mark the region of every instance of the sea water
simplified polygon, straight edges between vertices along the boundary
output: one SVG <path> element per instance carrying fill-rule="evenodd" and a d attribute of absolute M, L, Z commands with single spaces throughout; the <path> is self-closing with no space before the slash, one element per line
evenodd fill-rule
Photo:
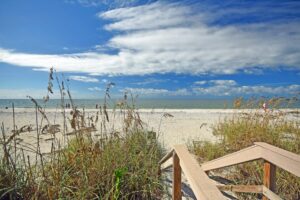
<path fill-rule="evenodd" d="M 132 100 L 128 99 L 128 104 L 133 105 L 137 108 L 146 109 L 220 109 L 233 108 L 234 99 L 202 99 L 197 99 L 135 99 L 132 103 Z M 36 106 L 31 100 L 27 99 L 0 99 L 0 109 L 12 107 L 13 102 L 15 108 L 32 108 Z M 75 105 L 79 108 L 96 108 L 96 105 L 100 106 L 103 105 L 104 101 L 103 99 L 74 99 L 73 101 Z M 41 99 L 37 99 L 38 104 L 43 107 L 50 108 L 56 108 L 61 107 L 62 103 L 60 99 L 51 99 L 46 103 Z M 107 102 L 109 108 L 113 108 L 121 100 L 115 99 L 109 99 Z M 291 105 L 285 105 L 281 108 L 300 108 L 300 103 L 298 102 Z M 64 102 L 64 106 L 65 105 L 71 102 L 67 98 Z"/>
<path fill-rule="evenodd" d="M 134 104 L 136 108 L 149 109 L 158 109 L 158 108 L 162 109 L 166 108 L 167 109 L 216 109 L 233 108 L 233 100 L 223 99 L 135 99 L 133 103 L 130 99 L 126 102 L 130 105 Z M 36 106 L 31 100 L 27 99 L 0 99 L 0 108 L 12 107 L 13 102 L 15 108 L 32 108 Z M 74 99 L 73 101 L 76 106 L 80 108 L 95 108 L 98 103 L 99 106 L 103 105 L 104 101 L 103 99 Z M 55 108 L 60 107 L 62 103 L 60 99 L 51 99 L 45 104 L 42 99 L 37 99 L 38 104 L 43 107 L 50 108 Z M 120 100 L 114 99 L 107 100 L 109 108 L 113 108 Z M 65 100 L 63 105 L 65 105 L 71 102 L 69 100 Z"/>

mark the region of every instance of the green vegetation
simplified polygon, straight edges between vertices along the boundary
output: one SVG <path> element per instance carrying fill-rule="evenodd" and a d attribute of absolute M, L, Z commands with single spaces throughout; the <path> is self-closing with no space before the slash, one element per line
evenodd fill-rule
<path fill-rule="evenodd" d="M 109 139 L 102 144 L 102 148 L 99 147 L 99 143 L 95 143 L 82 137 L 70 141 L 67 147 L 60 152 L 52 155 L 51 162 L 46 162 L 43 167 L 34 165 L 30 167 L 29 164 L 22 163 L 22 167 L 18 165 L 15 172 L 10 165 L 1 162 L 0 179 L 1 196 L 13 199 L 18 197 L 26 199 L 36 198 L 39 199 L 58 199 L 58 198 L 71 199 L 158 199 L 162 188 L 157 175 L 158 165 L 158 160 L 160 156 L 160 149 L 157 143 L 150 141 L 147 137 L 147 133 L 140 130 L 131 132 L 122 138 L 114 137 Z"/>
<path fill-rule="evenodd" d="M 110 98 L 109 90 L 113 83 L 108 84 L 105 96 L 105 104 L 101 106 L 95 116 L 85 116 L 84 111 L 79 111 L 73 103 L 69 89 L 65 92 L 64 82 L 61 82 L 56 78 L 60 88 L 63 120 L 63 128 L 58 124 L 52 124 L 48 118 L 44 107 L 38 105 L 34 99 L 30 98 L 36 106 L 37 114 L 40 113 L 46 125 L 36 123 L 37 139 L 35 147 L 17 144 L 17 136 L 33 130 L 30 126 L 17 130 L 13 130 L 9 137 L 6 137 L 6 130 L 2 123 L 2 141 L 3 153 L 0 162 L 0 199 L 160 199 L 163 189 L 158 176 L 158 162 L 162 155 L 162 150 L 154 133 L 144 129 L 143 124 L 133 105 L 127 104 L 127 93 L 124 98 L 111 112 L 107 110 L 107 104 Z M 45 154 L 41 153 L 40 138 L 41 133 L 47 133 L 53 135 L 51 153 Z M 120 115 L 122 132 L 108 129 L 111 125 L 110 116 Z M 72 109 L 69 115 L 65 109 L 65 94 L 68 94 Z M 48 93 L 52 93 L 53 70 L 50 71 Z M 63 135 L 62 142 L 59 138 L 58 133 Z M 49 98 L 48 94 L 45 98 L 45 104 Z M 67 141 L 65 145 L 62 145 L 63 141 Z M 95 129 L 101 127 L 99 131 Z"/>
<path fill-rule="evenodd" d="M 74 104 L 67 83 L 60 81 L 56 74 L 56 79 L 61 96 L 61 104 L 62 124 L 57 124 L 48 119 L 45 106 L 49 98 L 49 94 L 53 92 L 53 70 L 50 71 L 47 95 L 44 99 L 44 106 L 39 105 L 35 99 L 29 97 L 36 107 L 36 123 L 34 127 L 30 124 L 17 129 L 15 122 L 9 134 L 2 123 L 1 128 L 2 137 L 0 141 L 2 148 L 0 155 L 0 199 L 138 199 L 162 199 L 164 192 L 164 187 L 158 175 L 159 160 L 162 156 L 162 149 L 158 142 L 156 132 L 145 130 L 138 112 L 128 103 L 127 95 L 111 110 L 107 110 L 110 99 L 109 92 L 114 83 L 108 83 L 105 93 L 104 104 L 98 107 L 95 115 L 86 115 L 84 110 L 78 110 Z M 213 127 L 213 134 L 219 138 L 219 142 L 193 142 L 190 148 L 199 158 L 201 163 L 239 150 L 252 145 L 256 141 L 268 143 L 298 154 L 300 153 L 300 124 L 298 111 L 282 111 L 270 109 L 266 111 L 260 110 L 244 111 L 238 112 L 232 116 L 221 121 Z M 214 171 L 239 184 L 262 185 L 262 161 L 256 161 L 221 170 Z M 282 170 L 277 169 L 277 193 L 284 199 L 300 199 L 300 179 Z M 253 108 L 267 101 L 271 109 L 279 106 L 288 106 L 297 99 L 293 98 L 284 103 L 281 99 L 259 100 L 245 103 L 241 98 L 234 103 L 237 108 Z M 41 133 L 51 135 L 52 148 L 49 153 L 41 153 L 40 137 Z M 18 135 L 28 133 L 36 130 L 36 144 L 25 144 L 19 141 Z M 240 199 L 254 199 L 261 198 L 261 195 L 238 194 Z M 70 110 L 65 110 L 66 96 L 71 103 Z M 115 129 L 115 118 L 120 124 L 120 128 Z M 162 117 L 172 117 L 172 115 L 165 113 Z M 42 119 L 38 120 L 38 113 Z M 13 122 L 15 118 L 13 112 Z"/>
<path fill-rule="evenodd" d="M 300 128 L 299 113 L 296 111 L 288 111 L 270 110 L 270 109 L 265 112 L 261 110 L 253 110 L 249 112 L 237 112 L 231 117 L 229 117 L 221 121 L 213 127 L 213 134 L 219 138 L 219 142 L 202 142 L 194 141 L 190 148 L 199 158 L 200 162 L 205 162 L 239 150 L 252 145 L 255 142 L 265 142 L 295 153 L 300 154 Z M 235 184 L 243 184 L 262 185 L 263 162 L 259 161 L 256 161 L 232 167 L 223 170 L 226 171 L 219 170 L 218 173 L 225 174 L 226 178 L 235 182 Z M 293 175 L 279 168 L 276 175 L 277 193 L 284 199 L 300 199 L 300 179 Z M 240 199 L 254 199 L 261 198 L 261 195 L 238 194 Z M 254 105 L 253 103 L 243 102 L 239 98 L 236 103 L 239 107 L 246 108 L 246 105 Z M 271 102 L 276 102 L 276 105 L 287 105 L 274 99 L 266 100 L 270 106 L 275 107 Z M 255 101 L 259 103 L 263 101 Z M 258 104 L 258 109 L 261 104 Z"/>

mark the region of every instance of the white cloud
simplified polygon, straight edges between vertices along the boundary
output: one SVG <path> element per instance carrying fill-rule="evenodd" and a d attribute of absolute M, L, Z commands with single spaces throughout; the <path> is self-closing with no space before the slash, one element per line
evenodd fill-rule
<path fill-rule="evenodd" d="M 106 5 L 110 7 L 119 7 L 130 6 L 135 4 L 139 1 L 137 0 L 65 0 L 66 3 L 75 4 L 73 3 L 78 3 L 86 7 L 94 7 L 102 5 Z"/>
<path fill-rule="evenodd" d="M 204 85 L 208 82 L 206 81 L 197 81 L 195 82 L 194 83 L 194 84 L 199 85 Z"/>
<path fill-rule="evenodd" d="M 121 89 L 120 92 L 126 92 L 124 91 L 130 92 L 134 94 L 147 95 L 165 95 L 169 93 L 169 91 L 165 89 L 161 89 L 147 88 L 124 88 L 126 89 Z"/>
<path fill-rule="evenodd" d="M 92 88 L 88 88 L 88 90 L 93 91 L 99 91 L 97 92 L 104 90 L 98 87 L 90 87 Z"/>
<path fill-rule="evenodd" d="M 106 30 L 115 30 L 114 35 L 105 46 L 116 49 L 118 53 L 113 55 L 97 52 L 87 52 L 72 54 L 28 54 L 6 49 L 0 49 L 0 62 L 21 66 L 32 67 L 36 69 L 44 70 L 54 66 L 58 71 L 71 72 L 81 72 L 96 75 L 140 75 L 156 73 L 177 73 L 200 74 L 230 74 L 242 71 L 249 73 L 258 72 L 262 69 L 275 68 L 279 66 L 300 70 L 300 25 L 298 21 L 236 25 L 230 25 L 224 26 L 214 25 L 210 22 L 223 15 L 217 11 L 210 13 L 206 12 L 204 8 L 202 12 L 195 12 L 192 7 L 183 5 L 179 3 L 169 3 L 157 2 L 151 4 L 135 7 L 120 8 L 101 13 L 98 16 L 112 21 L 106 26 Z"/>
<path fill-rule="evenodd" d="M 182 89 L 178 89 L 174 91 L 171 91 L 170 94 L 172 96 L 187 96 L 192 95 L 191 91 L 187 90 L 189 89 L 184 88 Z"/>
<path fill-rule="evenodd" d="M 47 95 L 47 90 L 45 89 L 35 89 L 29 88 L 27 89 L 0 89 L 0 99 L 26 99 L 28 95 L 32 96 L 33 98 L 40 99 Z M 58 97 L 57 94 L 56 97 Z"/>
<path fill-rule="evenodd" d="M 207 81 L 198 81 L 194 82 L 194 84 L 199 85 L 211 84 L 212 85 L 221 85 L 232 86 L 237 85 L 236 81 L 232 80 L 211 80 Z"/>
<path fill-rule="evenodd" d="M 210 80 L 209 82 L 216 85 L 231 86 L 237 85 L 236 81 L 232 80 Z"/>
<path fill-rule="evenodd" d="M 162 2 L 157 2 L 152 4 L 135 7 L 115 9 L 103 13 L 99 13 L 98 16 L 101 18 L 115 20 L 117 21 L 106 26 L 107 31 L 108 30 L 150 30 L 163 28 L 170 27 L 175 27 L 185 25 L 189 25 L 195 23 L 197 23 L 197 19 L 201 19 L 203 20 L 206 16 L 198 14 L 197 16 L 190 17 L 191 13 L 191 9 L 186 6 L 182 6 L 177 3 L 171 3 L 167 4 Z"/>
<path fill-rule="evenodd" d="M 126 92 L 124 91 L 130 92 L 134 94 L 136 94 L 146 96 L 187 96 L 192 94 L 191 92 L 184 88 L 183 89 L 173 90 L 162 89 L 146 88 L 123 88 L 125 89 L 121 89 L 120 92 Z"/>
<path fill-rule="evenodd" d="M 222 97 L 229 96 L 248 96 L 252 95 L 255 96 L 272 95 L 270 96 L 279 95 L 284 95 L 282 96 L 291 95 L 295 95 L 299 94 L 300 90 L 300 85 L 295 85 L 281 86 L 275 87 L 259 85 L 249 86 L 251 85 L 239 85 L 235 82 L 235 84 L 229 83 L 221 84 L 220 85 L 221 81 L 216 84 L 212 84 L 205 87 L 203 86 L 201 87 L 183 88 L 175 90 L 169 90 L 161 88 L 157 89 L 151 88 L 125 88 L 120 90 L 121 93 L 127 91 L 136 94 L 144 96 L 161 96 L 159 97 L 166 96 L 218 96 Z"/>
<path fill-rule="evenodd" d="M 203 95 L 203 96 L 207 95 L 218 96 L 233 96 L 238 95 L 236 96 L 253 95 L 261 95 L 259 96 L 266 95 L 296 95 L 300 90 L 300 85 L 291 85 L 283 87 L 284 86 L 274 87 L 270 87 L 258 85 L 259 86 L 249 86 L 227 85 L 222 85 L 216 84 L 218 85 L 214 85 L 207 87 L 197 87 L 193 88 L 193 92 L 197 95 Z"/>
<path fill-rule="evenodd" d="M 152 78 L 148 78 L 144 80 L 139 82 L 135 82 L 132 84 L 139 85 L 144 85 L 155 84 L 162 83 L 170 81 L 169 79 L 160 79 Z"/>
<path fill-rule="evenodd" d="M 28 95 L 36 99 L 43 99 L 47 94 L 47 90 L 45 86 L 45 89 L 40 89 L 32 88 L 22 89 L 6 88 L 0 89 L 0 99 L 26 99 Z M 49 94 L 51 100 L 52 99 L 60 99 L 60 93 L 58 89 L 54 88 L 53 90 L 53 94 Z M 86 97 L 81 91 L 80 93 L 76 90 L 72 90 L 71 93 L 73 98 L 84 98 Z"/>
<path fill-rule="evenodd" d="M 85 76 L 69 76 L 69 79 L 72 80 L 83 82 L 95 82 L 93 83 L 98 82 L 100 81 L 96 78 Z"/>

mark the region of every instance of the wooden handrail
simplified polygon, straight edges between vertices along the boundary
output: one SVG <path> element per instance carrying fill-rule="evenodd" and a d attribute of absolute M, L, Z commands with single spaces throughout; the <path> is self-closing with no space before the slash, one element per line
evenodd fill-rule
<path fill-rule="evenodd" d="M 262 186 L 263 192 L 262 190 L 262 194 L 265 195 L 263 196 L 271 200 L 284 200 L 281 198 L 276 194 L 272 191 L 267 188 L 268 187 Z"/>
<path fill-rule="evenodd" d="M 274 200 L 282 200 L 280 197 L 263 185 L 217 185 L 218 189 L 222 191 L 227 191 L 247 193 L 260 193 L 267 197 L 268 198 Z"/>
<path fill-rule="evenodd" d="M 163 157 L 159 163 L 161 165 L 173 156 L 174 160 L 173 167 L 174 169 L 172 173 L 178 177 L 173 177 L 173 194 L 173 199 L 181 199 L 181 195 L 179 198 L 178 194 L 181 194 L 181 182 L 179 183 L 175 180 L 180 180 L 178 176 L 182 175 L 174 172 L 177 171 L 179 166 L 183 173 L 184 173 L 197 199 L 206 200 L 214 200 L 225 199 L 220 191 L 212 181 L 201 168 L 197 161 L 195 159 L 189 152 L 187 148 L 183 145 L 175 145 L 173 150 Z M 179 165 L 177 165 L 177 157 L 179 161 Z M 175 190 L 174 192 L 174 188 L 178 188 Z M 176 194 L 178 196 L 174 196 Z"/>
<path fill-rule="evenodd" d="M 171 158 L 173 155 L 173 150 L 172 150 L 166 154 L 159 162 L 160 166 L 161 165 Z"/>
<path fill-rule="evenodd" d="M 256 145 L 254 145 L 252 146 L 241 150 L 224 156 L 204 163 L 201 166 L 204 171 L 208 171 L 212 170 L 226 167 L 251 161 L 259 159 L 262 157 L 261 150 L 261 148 Z"/>
<path fill-rule="evenodd" d="M 173 169 L 178 171 L 174 172 L 174 176 L 178 176 L 181 174 L 181 168 L 184 173 L 197 199 L 217 199 L 225 199 L 218 188 L 222 190 L 226 190 L 230 188 L 236 192 L 258 192 L 263 194 L 265 199 L 271 199 L 273 200 L 282 199 L 274 193 L 275 189 L 275 178 L 276 166 L 277 166 L 299 177 L 300 177 L 300 155 L 290 152 L 263 142 L 256 142 L 254 145 L 236 152 L 227 155 L 202 164 L 200 168 L 195 158 L 190 154 L 185 146 L 181 145 L 175 145 L 173 150 L 163 157 L 159 163 L 161 166 L 173 156 Z M 264 173 L 263 186 L 225 186 L 215 185 L 209 178 L 205 172 L 251 161 L 260 159 L 264 159 Z M 173 199 L 181 199 L 181 195 L 177 198 L 174 194 L 179 195 L 178 189 L 180 189 L 179 185 L 174 186 L 174 182 L 178 185 L 178 180 L 182 181 L 177 177 L 177 184 L 174 180 L 173 182 Z M 176 192 L 174 188 L 178 188 Z M 167 165 L 168 168 L 171 165 Z"/>
<path fill-rule="evenodd" d="M 262 159 L 266 160 L 275 165 L 297 176 L 298 177 L 300 177 L 300 155 L 293 153 L 277 147 L 273 146 L 269 144 L 260 142 L 256 142 L 255 145 L 259 146 L 261 148 L 262 158 Z"/>
<path fill-rule="evenodd" d="M 197 199 L 206 200 L 212 200 L 225 199 L 221 192 L 218 189 L 212 181 L 207 175 L 201 168 L 197 161 L 195 159 L 189 152 L 187 148 L 183 145 L 174 145 L 174 150 L 178 156 L 180 161 L 180 165 L 182 169 L 182 170 L 186 177 Z"/>
<path fill-rule="evenodd" d="M 300 156 L 294 153 L 278 148 L 266 143 L 258 142 L 252 146 L 241 150 L 216 159 L 210 161 L 202 164 L 201 166 L 204 171 L 207 171 L 222 168 L 255 160 L 259 159 L 263 159 L 297 176 L 300 177 Z"/>

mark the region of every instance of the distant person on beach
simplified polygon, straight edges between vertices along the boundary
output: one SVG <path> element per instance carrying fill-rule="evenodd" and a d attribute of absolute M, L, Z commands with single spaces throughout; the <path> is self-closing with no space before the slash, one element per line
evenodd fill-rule
<path fill-rule="evenodd" d="M 267 102 L 264 102 L 262 106 L 262 108 L 263 108 L 265 112 L 267 112 L 268 106 L 267 107 Z"/>
<path fill-rule="evenodd" d="M 98 104 L 96 104 L 96 109 L 98 109 Z"/>

